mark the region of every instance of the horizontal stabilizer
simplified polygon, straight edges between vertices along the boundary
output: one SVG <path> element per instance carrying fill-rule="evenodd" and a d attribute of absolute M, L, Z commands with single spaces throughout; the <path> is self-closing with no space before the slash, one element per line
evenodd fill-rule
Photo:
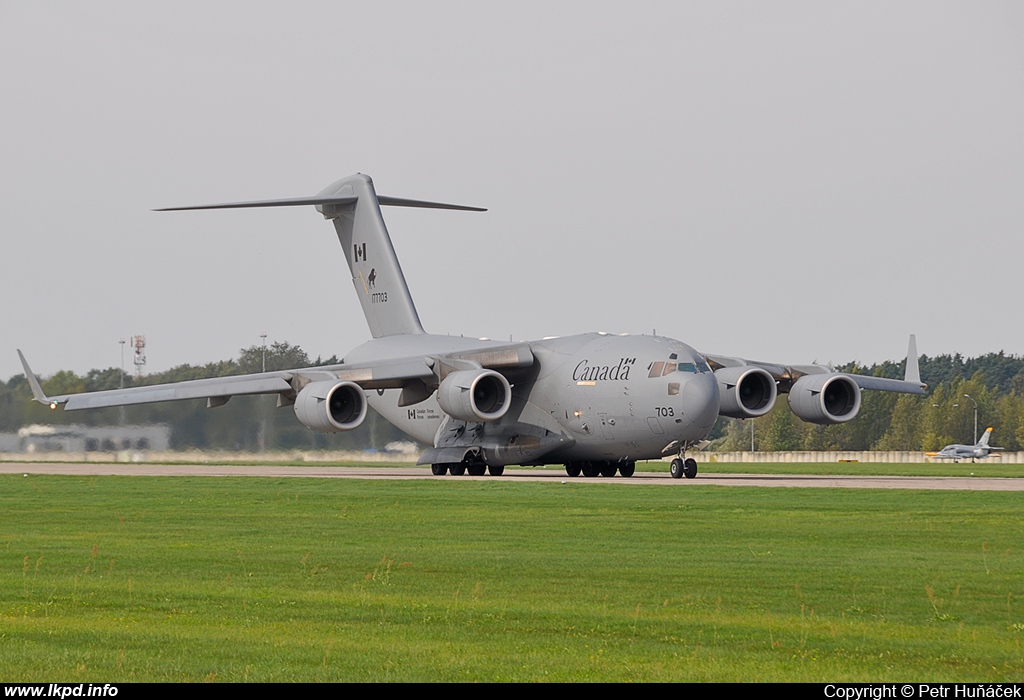
<path fill-rule="evenodd" d="M 348 196 L 342 197 L 335 196 L 331 197 L 306 197 L 226 203 L 163 208 L 156 209 L 152 211 L 174 211 L 220 209 L 275 207 L 321 205 L 342 205 L 353 204 L 357 201 L 356 197 Z"/>
<path fill-rule="evenodd" d="M 153 211 L 177 211 L 223 209 L 329 205 L 341 206 L 354 204 L 358 198 L 353 196 L 316 196 L 306 197 L 226 203 L 177 207 L 160 208 Z M 432 202 L 383 196 L 377 196 L 379 205 L 388 206 L 408 207 L 483 212 L 488 210 L 482 208 L 453 204 Z"/>

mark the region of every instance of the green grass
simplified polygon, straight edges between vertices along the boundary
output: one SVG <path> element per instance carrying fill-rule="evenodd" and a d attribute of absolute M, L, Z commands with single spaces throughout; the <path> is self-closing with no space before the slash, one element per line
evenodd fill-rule
<path fill-rule="evenodd" d="M 997 460 L 990 459 L 973 463 L 936 462 L 932 463 L 880 463 L 858 462 L 798 463 L 735 463 L 713 462 L 699 464 L 701 473 L 740 473 L 805 475 L 906 476 L 996 477 L 1019 478 L 1024 477 L 1024 464 L 1002 464 Z"/>
<path fill-rule="evenodd" d="M 245 681 L 706 681 L 1024 681 L 1024 526 L 1016 493 L 739 488 L 502 482 L 484 480 L 382 481 L 310 479 L 0 476 L 0 681 Z"/>

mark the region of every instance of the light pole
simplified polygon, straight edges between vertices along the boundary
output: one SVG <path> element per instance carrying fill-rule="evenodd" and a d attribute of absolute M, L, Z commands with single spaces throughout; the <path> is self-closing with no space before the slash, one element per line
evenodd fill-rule
<path fill-rule="evenodd" d="M 119 382 L 119 386 L 122 390 L 124 387 L 124 379 L 125 375 L 124 368 L 124 353 L 126 340 L 123 336 L 118 340 L 121 347 L 121 361 Z M 119 423 L 123 426 L 126 421 L 125 407 L 121 406 L 119 409 Z"/>
<path fill-rule="evenodd" d="M 259 403 L 259 409 L 260 419 L 257 437 L 257 448 L 259 453 L 265 452 L 266 446 L 267 409 L 265 400 Z M 266 345 L 267 331 L 262 331 L 260 335 L 262 342 L 262 372 L 266 373 Z"/>
<path fill-rule="evenodd" d="M 977 445 L 978 439 L 977 435 L 978 419 L 978 405 L 976 401 L 971 397 L 967 394 L 962 395 L 970 400 L 971 400 L 974 405 L 974 440 L 973 444 Z"/>
<path fill-rule="evenodd" d="M 119 385 L 123 390 L 124 386 L 124 353 L 125 345 L 126 341 L 124 337 L 120 337 L 119 343 L 121 346 L 121 360 L 120 377 L 120 381 Z"/>

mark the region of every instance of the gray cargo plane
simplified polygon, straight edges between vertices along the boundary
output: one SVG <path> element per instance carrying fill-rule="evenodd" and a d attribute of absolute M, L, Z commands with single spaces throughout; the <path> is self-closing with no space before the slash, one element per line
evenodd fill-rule
<path fill-rule="evenodd" d="M 476 208 L 378 196 L 368 175 L 358 174 L 339 180 L 314 197 L 175 208 L 175 210 L 312 205 L 335 225 L 373 339 L 353 350 L 337 365 L 48 397 L 18 350 L 36 401 L 73 410 L 188 399 L 207 399 L 208 408 L 222 405 L 235 395 L 276 394 L 278 406 L 292 406 L 299 421 L 315 431 L 340 432 L 360 426 L 370 406 L 407 434 L 431 446 L 419 461 L 438 475 L 500 475 L 506 465 L 564 464 L 569 476 L 632 476 L 636 461 L 675 455 L 669 471 L 674 478 L 697 476 L 697 463 L 685 453 L 705 439 L 718 417 L 751 418 L 768 414 L 780 393 L 787 393 L 791 409 L 802 420 L 820 424 L 843 423 L 858 415 L 862 389 L 924 394 L 912 335 L 904 381 L 842 373 L 817 365 L 782 365 L 700 353 L 681 341 L 665 337 L 593 333 L 528 342 L 505 342 L 428 334 L 422 327 L 381 213 L 380 205 L 484 211 Z"/>

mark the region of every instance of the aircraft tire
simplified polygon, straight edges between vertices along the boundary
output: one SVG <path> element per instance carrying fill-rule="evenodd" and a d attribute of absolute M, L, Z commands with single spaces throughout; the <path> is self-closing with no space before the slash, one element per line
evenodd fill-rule
<path fill-rule="evenodd" d="M 683 477 L 684 463 L 682 459 L 677 458 L 672 460 L 670 467 L 670 474 L 672 478 L 679 479 Z"/>
<path fill-rule="evenodd" d="M 589 478 L 597 476 L 599 472 L 597 465 L 593 462 L 589 461 L 586 461 L 582 463 L 581 469 L 583 476 Z"/>
<path fill-rule="evenodd" d="M 431 470 L 432 474 L 436 476 L 442 476 L 447 474 L 449 466 L 447 463 L 440 463 L 438 464 L 431 464 Z"/>
<path fill-rule="evenodd" d="M 564 465 L 566 473 L 570 477 L 578 477 L 581 472 L 581 466 L 579 462 L 569 462 Z"/>
<path fill-rule="evenodd" d="M 490 476 L 501 476 L 504 471 L 504 465 L 490 465 L 486 468 Z"/>
<path fill-rule="evenodd" d="M 617 464 L 614 462 L 601 462 L 599 468 L 599 472 L 602 477 L 610 478 L 614 477 L 617 469 Z"/>
<path fill-rule="evenodd" d="M 453 463 L 449 465 L 450 469 L 450 473 L 454 476 L 463 476 L 466 472 L 466 465 L 463 463 Z"/>
<path fill-rule="evenodd" d="M 628 478 L 633 476 L 635 472 L 635 461 L 626 461 L 619 464 L 618 469 L 620 476 Z"/>
<path fill-rule="evenodd" d="M 481 462 L 482 463 L 473 463 L 468 465 L 467 469 L 470 476 L 483 476 L 485 473 L 487 468 L 485 464 Z"/>
<path fill-rule="evenodd" d="M 691 458 L 685 460 L 683 468 L 684 476 L 688 479 L 692 479 L 696 477 L 698 472 L 698 467 L 696 461 Z"/>

